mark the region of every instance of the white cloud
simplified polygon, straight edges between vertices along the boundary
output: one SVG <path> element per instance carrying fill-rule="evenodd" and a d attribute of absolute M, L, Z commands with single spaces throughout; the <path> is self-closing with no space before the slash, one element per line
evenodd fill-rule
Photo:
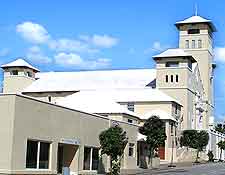
<path fill-rule="evenodd" d="M 146 49 L 144 52 L 144 54 L 148 54 L 154 52 L 160 52 L 170 47 L 166 45 L 162 45 L 159 41 L 155 41 L 151 47 Z"/>
<path fill-rule="evenodd" d="M 106 58 L 99 58 L 95 60 L 92 60 L 86 61 L 84 65 L 82 66 L 85 68 L 92 69 L 101 68 L 105 68 L 110 66 L 111 64 L 111 60 Z"/>
<path fill-rule="evenodd" d="M 24 22 L 16 26 L 16 31 L 26 40 L 32 43 L 38 44 L 42 43 L 46 43 L 49 40 L 50 36 L 45 28 L 41 25 L 36 23 L 31 22 L 27 21 L 29 22 Z"/>
<path fill-rule="evenodd" d="M 58 54 L 54 56 L 55 62 L 57 64 L 64 66 L 80 66 L 84 63 L 83 62 L 82 58 L 78 55 L 74 53 L 68 53 L 70 54 L 64 53 L 58 53 Z"/>
<path fill-rule="evenodd" d="M 117 44 L 119 40 L 116 38 L 106 35 L 94 35 L 91 39 L 93 44 L 96 46 L 106 48 L 110 48 L 116 45 L 117 45 Z"/>
<path fill-rule="evenodd" d="M 76 66 L 81 68 L 90 69 L 100 68 L 107 67 L 111 65 L 111 61 L 110 59 L 102 58 L 95 59 L 91 60 L 86 60 L 80 57 L 80 55 L 73 53 L 66 53 L 62 52 L 57 54 L 54 56 L 55 63 L 61 66 L 68 67 L 72 66 Z"/>
<path fill-rule="evenodd" d="M 63 39 L 53 40 L 49 41 L 49 48 L 53 50 L 60 51 L 64 51 L 70 52 L 72 51 L 79 52 L 96 53 L 100 51 L 98 49 L 90 48 L 90 46 L 86 43 L 82 42 L 78 40 L 69 39 L 65 38 L 61 38 Z"/>
<path fill-rule="evenodd" d="M 214 49 L 215 59 L 216 61 L 225 62 L 225 47 L 217 47 Z"/>
<path fill-rule="evenodd" d="M 8 55 L 10 51 L 8 48 L 4 48 L 0 50 L 0 57 L 3 57 Z"/>
<path fill-rule="evenodd" d="M 30 49 L 29 47 L 26 57 L 30 60 L 37 63 L 43 63 L 41 64 L 51 63 L 52 61 L 49 57 L 44 55 L 40 48 L 37 46 L 32 46 Z"/>

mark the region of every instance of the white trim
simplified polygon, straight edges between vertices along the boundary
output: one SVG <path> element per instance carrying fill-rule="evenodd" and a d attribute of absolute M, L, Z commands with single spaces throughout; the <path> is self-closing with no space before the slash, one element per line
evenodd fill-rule
<path fill-rule="evenodd" d="M 93 147 L 91 147 L 90 158 L 90 170 L 92 170 L 92 161 L 93 157 L 92 159 L 93 153 Z"/>

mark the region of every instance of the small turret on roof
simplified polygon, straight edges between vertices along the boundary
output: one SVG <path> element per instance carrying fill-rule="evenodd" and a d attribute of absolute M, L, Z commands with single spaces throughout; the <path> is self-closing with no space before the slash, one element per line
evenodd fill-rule
<path fill-rule="evenodd" d="M 216 30 L 216 27 L 214 25 L 211 20 L 209 20 L 197 15 L 193 16 L 192 16 L 184 20 L 176 22 L 175 24 L 178 29 L 180 25 L 187 24 L 194 24 L 205 23 L 209 25 L 213 32 L 217 31 Z"/>
<path fill-rule="evenodd" d="M 192 55 L 186 52 L 182 49 L 177 48 L 175 49 L 169 49 L 157 55 L 153 56 L 153 59 L 156 60 L 158 58 L 162 58 L 177 57 L 188 57 L 190 58 L 192 62 L 196 62 L 196 61 L 192 56 Z"/>
<path fill-rule="evenodd" d="M 22 67 L 29 68 L 35 71 L 36 72 L 41 72 L 39 70 L 28 63 L 23 59 L 22 58 L 18 58 L 18 59 L 14 61 L 7 64 L 2 65 L 1 67 L 2 69 L 16 67 Z"/>

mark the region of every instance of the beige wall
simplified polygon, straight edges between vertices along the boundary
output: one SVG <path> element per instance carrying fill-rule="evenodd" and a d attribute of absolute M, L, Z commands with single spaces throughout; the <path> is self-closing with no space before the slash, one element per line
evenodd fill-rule
<path fill-rule="evenodd" d="M 0 158 L 0 174 L 5 174 L 10 173 L 11 168 L 12 156 L 12 152 L 11 152 L 13 144 L 13 135 L 14 135 L 13 131 L 14 125 L 14 115 L 15 97 L 13 96 L 8 97 L 4 96 L 2 96 L 0 102 L 0 109 L 1 113 L 0 118 L 1 119 L 0 126 L 0 136 L 1 140 Z"/>
<path fill-rule="evenodd" d="M 50 104 L 18 96 L 10 95 L 6 95 L 4 96 L 0 96 L 0 102 L 1 106 L 4 110 L 4 113 L 8 120 L 8 125 L 11 125 L 14 117 L 14 124 L 13 129 L 11 126 L 11 134 L 8 130 L 8 137 L 3 137 L 6 149 L 8 149 L 7 157 L 13 158 L 10 163 L 9 160 L 5 162 L 5 168 L 12 166 L 11 167 L 12 173 L 21 174 L 25 173 L 36 174 L 51 173 L 55 174 L 57 166 L 57 146 L 61 139 L 76 139 L 80 141 L 80 145 L 75 156 L 73 167 L 70 171 L 77 172 L 78 168 L 82 172 L 83 164 L 83 152 L 84 146 L 100 147 L 98 137 L 101 131 L 105 130 L 110 126 L 109 119 L 98 117 L 88 114 L 60 107 Z M 33 139 L 51 142 L 50 171 L 27 170 L 25 167 L 26 157 L 26 145 L 27 139 Z M 137 126 L 119 122 L 120 124 L 127 133 L 130 143 L 135 143 L 135 150 L 136 148 L 138 126 Z M 134 168 L 136 165 L 136 154 L 135 157 L 124 157 L 124 168 Z M 12 148 L 9 147 L 11 139 L 13 138 L 13 143 Z M 15 109 L 15 116 L 11 113 L 11 109 Z M 125 150 L 125 155 L 128 155 L 128 146 Z M 5 133 L 10 127 L 8 127 L 4 129 Z M 15 108 L 14 108 L 13 104 L 15 100 Z M 12 137 L 12 128 L 13 132 L 14 136 Z M 105 164 L 106 168 L 109 165 Z M 1 163 L 0 167 L 2 167 Z"/>
<path fill-rule="evenodd" d="M 3 88 L 3 93 L 12 93 L 21 92 L 22 90 L 30 85 L 31 85 L 31 83 L 35 81 L 35 74 L 33 70 L 26 68 L 22 68 L 16 67 L 18 68 L 10 68 L 4 69 L 4 73 Z M 12 70 L 16 70 L 18 71 L 18 75 L 10 75 L 10 73 Z M 28 71 L 32 73 L 32 77 L 28 77 L 28 75 L 24 74 Z"/>

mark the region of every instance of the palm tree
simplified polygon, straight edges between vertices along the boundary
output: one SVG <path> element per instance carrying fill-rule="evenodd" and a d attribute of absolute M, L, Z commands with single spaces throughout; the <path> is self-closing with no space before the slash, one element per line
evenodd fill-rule
<path fill-rule="evenodd" d="M 220 154 L 220 160 L 218 161 L 222 161 L 222 151 L 225 150 L 225 141 L 222 141 L 221 139 L 221 141 L 217 143 L 217 144 L 221 151 Z"/>

